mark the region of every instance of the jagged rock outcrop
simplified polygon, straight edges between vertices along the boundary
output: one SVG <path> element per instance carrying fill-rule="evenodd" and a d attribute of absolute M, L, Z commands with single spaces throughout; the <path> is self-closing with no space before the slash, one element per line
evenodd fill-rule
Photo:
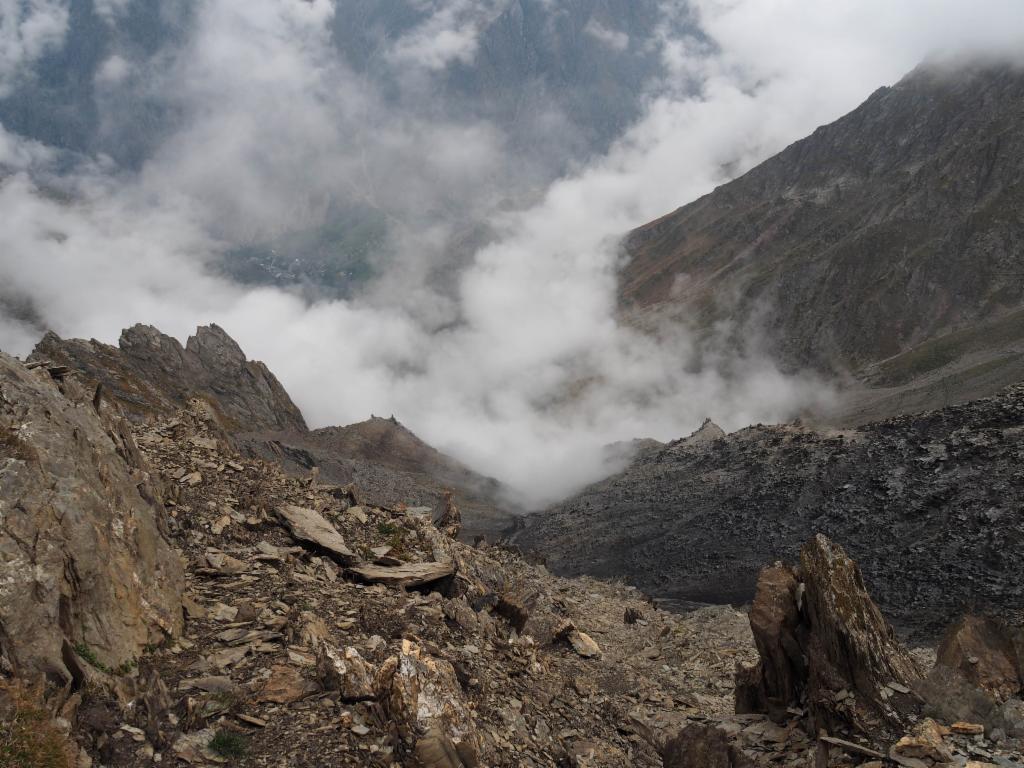
<path fill-rule="evenodd" d="M 452 538 L 457 538 L 460 532 L 462 525 L 462 521 L 461 514 L 455 502 L 451 491 L 446 491 L 444 497 L 445 506 L 442 515 L 434 522 L 439 530 Z"/>
<path fill-rule="evenodd" d="M 740 668 L 737 677 L 737 711 L 765 711 L 785 721 L 787 707 L 808 709 L 814 734 L 823 728 L 830 733 L 847 726 L 869 734 L 883 727 L 903 725 L 919 703 L 910 686 L 922 678 L 921 670 L 900 643 L 865 589 L 859 569 L 841 547 L 819 534 L 802 549 L 799 569 L 775 566 L 763 570 L 751 616 L 751 626 L 761 659 L 755 668 Z"/>
<path fill-rule="evenodd" d="M 248 360 L 242 349 L 222 328 L 214 324 L 199 327 L 184 345 L 153 327 L 140 324 L 124 330 L 116 347 L 93 340 L 62 339 L 52 332 L 45 335 L 29 358 L 34 361 L 62 365 L 81 372 L 99 400 L 116 401 L 129 417 L 143 421 L 172 414 L 197 396 L 208 404 L 225 434 L 247 454 L 278 462 L 295 474 L 306 475 L 315 467 L 324 481 L 343 485 L 354 482 L 376 502 L 388 504 L 408 503 L 443 510 L 447 491 L 451 489 L 465 516 L 464 538 L 480 534 L 496 540 L 510 524 L 514 510 L 503 500 L 510 496 L 498 481 L 479 475 L 456 460 L 429 446 L 394 418 L 374 418 L 347 426 L 308 430 L 302 414 L 273 373 L 261 362 Z"/>
<path fill-rule="evenodd" d="M 463 698 L 454 668 L 449 662 L 433 657 L 411 641 L 404 640 L 399 655 L 387 659 L 379 670 L 374 684 L 378 699 L 394 724 L 398 735 L 427 768 L 477 768 L 480 748 L 472 714 Z"/>
<path fill-rule="evenodd" d="M 159 485 L 154 482 L 124 420 L 105 404 L 95 408 L 91 392 L 70 378 L 57 383 L 44 366 L 32 370 L 0 352 L 0 665 L 25 679 L 42 675 L 57 683 L 71 680 L 75 651 L 109 668 L 132 661 L 146 645 L 179 633 L 182 627 L 181 593 L 184 587 L 181 561 L 164 539 Z"/>
<path fill-rule="evenodd" d="M 248 360 L 238 344 L 221 328 L 215 324 L 199 327 L 184 347 L 175 339 L 150 326 L 140 324 L 123 330 L 117 348 L 92 340 L 65 340 L 50 331 L 37 345 L 29 359 L 58 362 L 84 372 L 87 378 L 102 384 L 103 395 L 119 402 L 129 414 L 140 417 L 150 416 L 155 412 L 166 414 L 185 406 L 190 397 L 199 396 L 211 403 L 229 430 L 305 430 L 306 426 L 301 413 L 277 379 L 262 362 Z"/>

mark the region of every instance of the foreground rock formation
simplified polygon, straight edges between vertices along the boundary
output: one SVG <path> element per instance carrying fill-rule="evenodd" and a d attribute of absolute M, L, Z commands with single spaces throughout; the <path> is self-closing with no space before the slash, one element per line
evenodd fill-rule
<path fill-rule="evenodd" d="M 768 712 L 775 720 L 786 721 L 790 709 L 808 709 L 811 733 L 849 727 L 864 733 L 877 733 L 888 727 L 901 727 L 919 707 L 910 687 L 922 677 L 921 670 L 899 642 L 865 589 L 859 569 L 840 547 L 819 534 L 802 549 L 799 570 L 777 564 L 762 571 L 749 619 L 761 660 L 755 667 L 741 669 L 737 678 L 737 712 Z"/>
<path fill-rule="evenodd" d="M 316 465 L 303 476 L 239 450 L 219 408 L 204 397 L 190 397 L 181 408 L 126 421 L 88 378 L 63 365 L 0 360 L 0 411 L 5 429 L 0 479 L 0 577 L 18 589 L 0 590 L 0 759 L 29 748 L 46 768 L 185 766 L 374 766 L 378 768 L 622 768 L 738 768 L 877 765 L 886 758 L 914 768 L 984 759 L 979 765 L 1013 766 L 1024 744 L 1024 702 L 1009 693 L 1019 637 L 1008 624 L 966 620 L 949 630 L 940 665 L 918 680 L 923 650 L 904 652 L 868 597 L 858 569 L 839 547 L 820 537 L 806 547 L 799 568 L 769 567 L 750 617 L 729 607 L 705 608 L 683 615 L 661 611 L 634 588 L 582 578 L 560 579 L 506 546 L 469 546 L 455 539 L 466 520 L 452 497 L 439 516 L 421 506 L 373 501 L 356 485 L 325 482 Z M 700 443 L 714 446 L 722 435 L 706 424 Z"/>
<path fill-rule="evenodd" d="M 183 626 L 180 597 L 184 582 L 181 562 L 166 539 L 162 486 L 136 446 L 128 424 L 115 411 L 93 403 L 91 390 L 83 390 L 65 369 L 40 366 L 28 371 L 20 362 L 0 353 L 0 669 L 24 678 L 44 677 L 54 685 L 68 685 L 79 672 L 78 656 L 85 656 L 109 669 L 134 662 L 145 646 L 178 636 Z"/>
<path fill-rule="evenodd" d="M 754 660 L 745 617 L 729 608 L 710 609 L 685 617 L 654 609 L 635 589 L 588 580 L 562 580 L 501 547 L 472 548 L 447 536 L 422 509 L 357 504 L 358 489 L 288 476 L 273 464 L 241 456 L 220 438 L 208 411 L 197 406 L 133 429 L 144 456 L 176 489 L 167 498 L 172 539 L 188 560 L 184 601 L 188 620 L 184 634 L 143 656 L 132 676 L 143 681 L 158 675 L 167 699 L 151 724 L 140 704 L 124 709 L 88 696 L 77 713 L 75 736 L 95 759 L 110 767 L 151 765 L 154 752 L 199 766 L 219 757 L 209 746 L 222 731 L 245 743 L 238 765 L 467 766 L 661 766 L 658 745 L 692 717 L 727 716 L 732 708 L 732 669 L 736 659 Z M 414 584 L 397 577 L 416 569 L 427 575 Z M 142 735 L 113 738 L 122 725 Z"/>

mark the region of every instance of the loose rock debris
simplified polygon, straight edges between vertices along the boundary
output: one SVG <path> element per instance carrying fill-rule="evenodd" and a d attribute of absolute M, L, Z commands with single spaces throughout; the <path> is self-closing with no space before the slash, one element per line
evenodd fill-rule
<path fill-rule="evenodd" d="M 476 549 L 457 542 L 431 522 L 429 511 L 376 506 L 354 491 L 285 476 L 276 465 L 238 457 L 199 406 L 135 429 L 135 438 L 155 476 L 166 479 L 170 539 L 187 561 L 186 632 L 143 656 L 132 675 L 157 674 L 171 700 L 141 743 L 96 726 L 100 714 L 142 728 L 138 706 L 123 708 L 106 695 L 86 696 L 73 731 L 95 763 L 110 767 L 155 765 L 154 760 L 212 765 L 223 759 L 209 743 L 238 745 L 228 764 L 243 766 L 457 766 L 662 765 L 651 731 L 674 731 L 694 718 L 728 717 L 733 707 L 732 672 L 736 661 L 756 658 L 744 614 L 724 606 L 681 616 L 654 609 L 635 589 L 588 579 L 561 580 L 498 545 Z M 175 480 L 198 472 L 203 478 L 195 484 Z M 449 509 L 445 529 L 456 527 L 456 513 Z M 626 625 L 625 614 L 645 617 Z"/>
<path fill-rule="evenodd" d="M 657 610 L 633 588 L 586 579 L 559 579 L 502 546 L 469 547 L 450 538 L 459 518 L 450 509 L 437 528 L 428 510 L 374 504 L 353 489 L 285 476 L 276 465 L 239 457 L 201 400 L 143 426 L 118 423 L 120 452 L 131 457 L 144 497 L 164 511 L 158 522 L 184 564 L 180 622 L 165 622 L 164 632 L 134 661 L 111 670 L 84 648 L 63 653 L 72 680 L 61 694 L 57 720 L 81 748 L 78 765 L 401 766 L 840 766 L 1017 766 L 1024 732 L 1019 629 L 967 621 L 950 633 L 944 665 L 924 674 L 921 653 L 902 650 L 864 591 L 856 566 L 832 542 L 813 540 L 798 569 L 770 568 L 764 592 L 778 602 L 754 606 L 750 616 L 725 606 L 676 615 Z M 761 700 L 742 685 L 735 698 L 733 674 L 765 694 Z M 764 701 L 764 711 L 734 713 L 752 701 Z"/>

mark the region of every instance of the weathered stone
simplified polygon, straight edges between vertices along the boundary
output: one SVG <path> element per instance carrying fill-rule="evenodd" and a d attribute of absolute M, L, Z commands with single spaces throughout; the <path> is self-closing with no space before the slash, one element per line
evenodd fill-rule
<path fill-rule="evenodd" d="M 462 520 L 460 512 L 454 501 L 452 491 L 445 491 L 444 496 L 445 508 L 438 520 L 434 523 L 439 530 L 452 538 L 456 538 L 461 530 Z"/>
<path fill-rule="evenodd" d="M 758 712 L 766 711 L 778 720 L 785 718 L 785 710 L 791 705 L 800 701 L 806 683 L 807 673 L 804 657 L 805 629 L 801 627 L 797 596 L 800 586 L 792 569 L 779 565 L 763 569 L 759 578 L 754 602 L 749 615 L 751 628 L 761 660 L 756 668 L 737 671 L 737 713 Z"/>
<path fill-rule="evenodd" d="M 124 422 L 111 408 L 98 413 L 90 403 L 92 392 L 71 378 L 58 385 L 43 371 L 28 371 L 20 362 L 0 353 L 0 656 L 9 669 L 22 676 L 48 675 L 56 680 L 71 679 L 64 644 L 85 648 L 101 662 L 113 668 L 136 657 L 145 645 L 180 632 L 183 622 L 181 599 L 184 588 L 181 562 L 162 534 L 163 512 L 156 502 L 161 495 L 150 480 L 147 467 Z"/>
<path fill-rule="evenodd" d="M 345 701 L 359 701 L 373 698 L 375 694 L 373 686 L 373 670 L 363 659 L 356 649 L 351 647 L 345 649 L 343 655 L 338 653 L 327 641 L 322 641 L 317 648 L 317 673 L 321 683 L 326 690 L 337 690 Z"/>
<path fill-rule="evenodd" d="M 479 755 L 480 747 L 471 712 L 464 699 L 453 667 L 449 662 L 432 657 L 411 641 L 403 640 L 400 654 L 387 659 L 378 672 L 374 686 L 378 700 L 387 716 L 393 721 L 401 738 L 409 748 L 415 748 L 419 739 L 432 733 L 452 744 L 461 755 Z"/>
<path fill-rule="evenodd" d="M 293 667 L 285 665 L 274 665 L 270 671 L 270 675 L 260 688 L 257 698 L 258 701 L 285 704 L 300 700 L 317 691 L 317 686 L 304 678 L 299 670 Z"/>
<path fill-rule="evenodd" d="M 218 552 L 207 552 L 205 558 L 209 567 L 223 575 L 235 575 L 246 572 L 249 567 L 245 562 L 224 553 Z"/>
<path fill-rule="evenodd" d="M 682 730 L 665 745 L 662 754 L 664 768 L 753 768 L 754 763 L 730 742 L 725 732 L 714 727 L 696 724 L 691 724 Z"/>
<path fill-rule="evenodd" d="M 433 728 L 427 735 L 417 739 L 415 746 L 415 754 L 422 768 L 475 768 L 479 763 L 477 757 L 471 750 L 467 749 L 465 743 L 455 744 L 444 734 Z"/>
<path fill-rule="evenodd" d="M 214 752 L 209 745 L 215 734 L 214 729 L 209 728 L 182 735 L 174 742 L 172 749 L 178 759 L 191 764 L 203 765 L 211 763 L 226 763 L 226 759 Z"/>
<path fill-rule="evenodd" d="M 499 599 L 494 609 L 495 613 L 507 620 L 509 623 L 517 632 L 522 633 L 529 619 L 529 611 L 520 599 L 510 595 L 503 595 Z"/>
<path fill-rule="evenodd" d="M 966 615 L 947 630 L 937 652 L 937 663 L 957 671 L 969 682 L 1001 700 L 1018 693 L 1021 689 L 1021 673 L 1011 629 L 998 619 L 991 617 Z"/>
<path fill-rule="evenodd" d="M 578 630 L 572 630 L 567 636 L 567 640 L 574 650 L 581 656 L 585 658 L 591 658 L 601 656 L 601 650 L 599 644 L 586 633 Z"/>
<path fill-rule="evenodd" d="M 454 575 L 454 566 L 449 562 L 429 562 L 427 563 L 409 563 L 398 566 L 388 566 L 366 565 L 349 568 L 350 572 L 361 580 L 373 584 L 382 584 L 393 587 L 414 587 L 432 583 Z"/>
<path fill-rule="evenodd" d="M 1000 715 L 1005 726 L 1005 732 L 1009 737 L 1019 739 L 1024 739 L 1024 701 L 1014 698 L 1005 702 L 1000 709 Z"/>
<path fill-rule="evenodd" d="M 343 538 L 337 531 L 324 517 L 314 510 L 288 504 L 277 507 L 277 513 L 291 533 L 297 540 L 310 543 L 325 550 L 332 556 L 343 564 L 353 564 L 358 558 L 346 545 Z"/>
<path fill-rule="evenodd" d="M 955 722 L 950 725 L 950 729 L 953 733 L 967 735 L 983 735 L 985 730 L 983 724 L 975 723 Z"/>
<path fill-rule="evenodd" d="M 573 741 L 567 750 L 572 768 L 616 768 L 627 764 L 627 757 L 618 747 L 603 741 L 586 739 Z"/>
<path fill-rule="evenodd" d="M 943 741 L 942 732 L 937 723 L 929 718 L 925 719 L 915 727 L 912 734 L 903 737 L 890 749 L 890 757 L 898 762 L 900 758 L 914 760 L 926 760 L 941 764 L 952 763 L 953 755 Z"/>

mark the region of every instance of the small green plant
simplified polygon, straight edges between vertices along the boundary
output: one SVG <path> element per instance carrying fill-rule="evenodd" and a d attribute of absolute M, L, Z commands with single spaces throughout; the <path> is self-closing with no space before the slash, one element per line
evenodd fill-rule
<path fill-rule="evenodd" d="M 127 675 L 139 665 L 136 659 L 129 659 L 113 668 L 109 667 L 98 659 L 94 651 L 82 641 L 74 646 L 75 653 L 92 666 L 100 671 L 110 674 L 121 675 Z"/>
<path fill-rule="evenodd" d="M 398 527 L 387 521 L 378 523 L 377 529 L 379 534 L 383 536 L 391 536 L 399 533 Z"/>
<path fill-rule="evenodd" d="M 130 673 L 137 667 L 138 663 L 136 659 L 129 659 L 113 669 L 113 672 L 118 675 L 127 675 Z"/>
<path fill-rule="evenodd" d="M 104 672 L 110 672 L 109 668 L 97 658 L 94 651 L 83 642 L 81 642 L 75 645 L 74 649 L 77 655 L 92 666 L 97 669 Z"/>
<path fill-rule="evenodd" d="M 226 729 L 219 729 L 209 743 L 209 748 L 218 755 L 225 758 L 241 758 L 246 754 L 248 746 L 246 738 L 242 735 Z"/>

